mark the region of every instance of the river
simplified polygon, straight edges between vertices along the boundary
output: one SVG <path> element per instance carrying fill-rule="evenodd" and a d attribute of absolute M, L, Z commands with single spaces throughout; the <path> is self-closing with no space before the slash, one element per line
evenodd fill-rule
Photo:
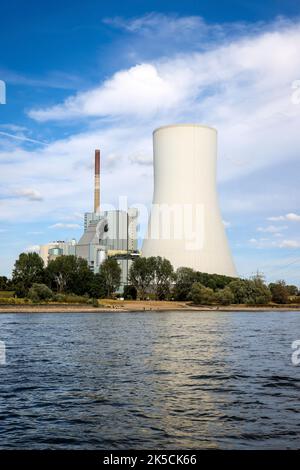
<path fill-rule="evenodd" d="M 168 312 L 114 313 L 91 313 L 42 314 L 0 314 L 0 340 L 6 344 L 6 365 L 0 365 L 0 449 L 176 449 L 275 449 L 300 448 L 300 367 L 292 364 L 292 342 L 300 338 L 300 312 Z"/>

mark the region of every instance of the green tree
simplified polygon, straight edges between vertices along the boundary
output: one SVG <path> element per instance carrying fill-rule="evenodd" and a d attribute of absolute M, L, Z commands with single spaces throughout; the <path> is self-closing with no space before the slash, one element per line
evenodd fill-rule
<path fill-rule="evenodd" d="M 247 303 L 249 303 L 267 305 L 270 301 L 272 296 L 269 287 L 265 284 L 263 276 L 259 274 L 255 275 L 257 276 L 253 276 L 251 280 L 249 281 L 252 289 L 250 302 Z"/>
<path fill-rule="evenodd" d="M 290 296 L 295 296 L 299 295 L 299 291 L 297 286 L 293 285 L 287 285 L 286 287 Z"/>
<path fill-rule="evenodd" d="M 135 287 L 131 285 L 125 285 L 123 295 L 125 300 L 136 300 L 137 298 L 137 291 L 136 287 Z"/>
<path fill-rule="evenodd" d="M 7 277 L 5 276 L 0 276 L 0 290 L 7 290 L 8 288 L 9 281 Z"/>
<path fill-rule="evenodd" d="M 156 299 L 161 300 L 169 297 L 172 283 L 175 279 L 173 266 L 168 259 L 158 256 L 153 258 L 149 258 L 149 260 L 153 265 L 154 272 L 153 283 L 153 288 L 155 295 Z"/>
<path fill-rule="evenodd" d="M 228 284 L 228 287 L 231 291 L 233 295 L 235 304 L 240 304 L 247 303 L 247 302 L 249 298 L 249 286 L 246 280 L 238 279 L 233 281 Z"/>
<path fill-rule="evenodd" d="M 176 281 L 174 286 L 173 293 L 175 300 L 181 301 L 185 301 L 187 300 L 193 284 L 197 281 L 197 273 L 191 268 L 186 267 L 182 267 L 177 269 L 176 274 Z"/>
<path fill-rule="evenodd" d="M 89 292 L 90 296 L 97 299 L 100 298 L 104 298 L 107 296 L 107 292 L 105 280 L 104 275 L 99 273 L 96 273 L 93 277 L 90 283 Z"/>
<path fill-rule="evenodd" d="M 225 287 L 231 282 L 236 279 L 228 276 L 217 274 L 212 274 L 200 272 L 197 272 L 196 278 L 196 282 L 200 282 L 203 286 L 208 287 L 214 290 L 215 291 L 221 289 Z"/>
<path fill-rule="evenodd" d="M 86 260 L 82 258 L 79 258 L 73 255 L 67 255 L 65 256 L 60 256 L 55 259 L 50 261 L 46 269 L 46 276 L 48 285 L 52 288 L 54 288 L 60 293 L 66 292 L 67 293 L 73 293 L 77 295 L 83 295 L 89 292 L 91 283 L 94 276 L 90 269 Z"/>
<path fill-rule="evenodd" d="M 209 305 L 214 303 L 215 301 L 215 294 L 213 290 L 211 288 L 205 287 L 200 283 L 199 284 L 198 282 L 193 284 L 189 297 L 192 301 L 192 302 L 196 304 Z"/>
<path fill-rule="evenodd" d="M 274 283 L 270 283 L 269 286 L 272 296 L 272 301 L 281 304 L 285 304 L 289 302 L 289 291 L 287 286 L 286 285 L 285 281 L 281 280 Z"/>
<path fill-rule="evenodd" d="M 36 301 L 44 301 L 49 300 L 53 297 L 53 293 L 51 289 L 47 286 L 44 284 L 36 283 L 35 282 L 29 290 L 28 295 L 28 296 L 31 300 Z"/>
<path fill-rule="evenodd" d="M 105 285 L 107 296 L 110 297 L 117 290 L 120 285 L 121 279 L 121 269 L 116 259 L 108 258 L 101 264 L 99 273 L 103 278 Z"/>
<path fill-rule="evenodd" d="M 148 258 L 140 257 L 135 260 L 132 265 L 130 269 L 129 275 L 130 283 L 137 289 L 138 299 L 145 300 L 150 289 L 153 284 L 155 273 L 155 262 L 153 257 Z"/>
<path fill-rule="evenodd" d="M 23 296 L 27 295 L 28 291 L 33 284 L 34 283 L 42 283 L 44 279 L 44 264 L 42 258 L 36 253 L 21 253 L 15 263 L 13 273 L 12 280 L 15 287 L 17 295 Z"/>
<path fill-rule="evenodd" d="M 225 287 L 225 288 L 218 290 L 215 294 L 216 301 L 222 305 L 229 305 L 233 303 L 234 301 L 234 295 L 230 288 L 229 287 Z"/>
<path fill-rule="evenodd" d="M 271 299 L 271 293 L 268 287 L 264 282 L 263 278 L 259 275 L 254 277 L 251 279 L 238 279 L 233 281 L 228 284 L 228 289 L 229 287 L 234 296 L 234 303 L 239 304 L 247 304 L 252 305 L 267 304 Z"/>

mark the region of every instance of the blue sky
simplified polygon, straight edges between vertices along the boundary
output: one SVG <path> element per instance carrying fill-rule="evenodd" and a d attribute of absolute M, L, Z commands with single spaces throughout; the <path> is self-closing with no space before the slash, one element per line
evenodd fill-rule
<path fill-rule="evenodd" d="M 92 208 L 92 168 L 93 148 L 100 147 L 103 154 L 102 197 L 106 203 L 115 204 L 119 195 L 127 195 L 130 203 L 150 204 L 152 196 L 152 130 L 162 124 L 177 122 L 199 122 L 217 127 L 219 135 L 218 184 L 222 212 L 238 272 L 247 277 L 259 269 L 270 280 L 282 278 L 299 285 L 300 241 L 299 173 L 300 117 L 300 18 L 298 1 L 125 1 L 11 1 L 0 5 L 0 78 L 7 84 L 7 104 L 0 106 L 0 274 L 10 274 L 15 259 L 21 251 L 32 249 L 51 240 L 79 238 L 82 230 L 82 213 Z"/>

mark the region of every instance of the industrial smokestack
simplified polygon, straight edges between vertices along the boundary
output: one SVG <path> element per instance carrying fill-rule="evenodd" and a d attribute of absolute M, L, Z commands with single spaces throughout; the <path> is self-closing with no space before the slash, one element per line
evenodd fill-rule
<path fill-rule="evenodd" d="M 95 178 L 94 197 L 94 212 L 96 213 L 100 212 L 100 150 L 95 149 Z"/>

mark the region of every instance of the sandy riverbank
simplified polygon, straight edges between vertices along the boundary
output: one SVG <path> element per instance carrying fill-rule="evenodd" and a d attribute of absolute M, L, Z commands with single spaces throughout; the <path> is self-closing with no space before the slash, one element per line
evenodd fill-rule
<path fill-rule="evenodd" d="M 273 311 L 300 311 L 300 306 L 292 305 L 249 306 L 243 305 L 217 306 L 195 306 L 187 302 L 165 301 L 130 301 L 108 300 L 103 300 L 98 308 L 90 305 L 82 304 L 50 304 L 18 305 L 0 305 L 0 313 L 27 313 L 31 312 L 42 313 L 94 313 L 117 312 L 123 312 L 164 311 L 197 311 L 201 312 L 208 311 L 227 311 L 232 312 L 239 311 L 254 311 L 258 312 Z"/>

